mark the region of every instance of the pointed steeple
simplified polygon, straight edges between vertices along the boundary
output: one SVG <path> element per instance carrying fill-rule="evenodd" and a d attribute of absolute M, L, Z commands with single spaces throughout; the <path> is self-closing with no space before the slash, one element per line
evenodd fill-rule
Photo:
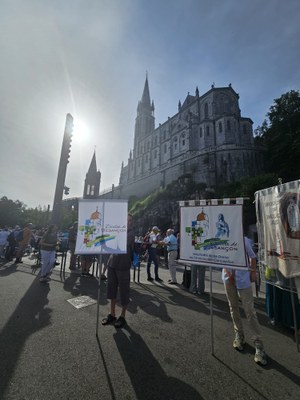
<path fill-rule="evenodd" d="M 145 82 L 144 89 L 141 101 L 141 104 L 142 102 L 144 106 L 150 106 L 151 108 L 150 94 L 149 89 L 148 78 L 148 74 L 146 74 L 146 78 Z"/>
<path fill-rule="evenodd" d="M 83 197 L 86 198 L 97 198 L 99 195 L 101 176 L 101 175 L 100 171 L 97 171 L 96 157 L 95 150 L 87 173 L 86 176 L 84 187 Z"/>
<path fill-rule="evenodd" d="M 95 151 L 94 152 L 90 165 L 88 172 L 88 174 L 94 173 L 97 172 L 96 158 Z"/>
<path fill-rule="evenodd" d="M 136 122 L 135 125 L 135 131 L 134 148 L 136 148 L 139 141 L 144 139 L 144 138 L 152 133 L 155 127 L 154 108 L 154 102 L 151 103 L 148 79 L 148 74 L 146 74 L 146 78 L 143 92 L 141 100 L 138 102 Z"/>

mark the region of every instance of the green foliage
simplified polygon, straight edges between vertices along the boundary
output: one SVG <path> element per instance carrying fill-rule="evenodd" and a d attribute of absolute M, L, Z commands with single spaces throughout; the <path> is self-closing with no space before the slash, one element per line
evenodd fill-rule
<path fill-rule="evenodd" d="M 77 215 L 75 213 L 72 209 L 66 207 L 62 207 L 61 210 L 60 219 L 61 223 L 60 225 L 60 229 L 63 230 L 69 229 L 77 219 Z"/>
<path fill-rule="evenodd" d="M 244 202 L 244 220 L 246 225 L 252 224 L 256 223 L 255 206 L 254 202 L 255 198 L 255 192 L 270 187 L 274 186 L 278 184 L 278 175 L 269 173 L 267 174 L 261 175 L 253 177 L 242 178 L 240 181 L 232 184 L 228 184 L 218 188 L 216 197 L 221 198 L 235 198 L 237 197 L 250 198 Z"/>
<path fill-rule="evenodd" d="M 40 228 L 46 225 L 47 223 L 48 214 L 46 209 L 42 209 L 40 206 L 35 208 L 27 208 L 23 203 L 18 200 L 15 201 L 11 200 L 4 196 L 0 200 L 0 226 L 5 226 L 13 227 L 17 224 L 23 227 L 29 222 L 33 223 L 34 228 Z"/>
<path fill-rule="evenodd" d="M 300 96 L 298 91 L 292 90 L 284 94 L 279 98 L 274 100 L 274 104 L 271 106 L 267 115 L 269 122 L 264 121 L 261 127 L 258 127 L 256 131 L 257 136 L 265 145 L 267 150 L 266 155 L 267 172 L 276 173 L 285 182 L 299 179 L 300 175 L 300 168 L 299 164 L 300 154 Z"/>
<path fill-rule="evenodd" d="M 146 198 L 138 200 L 132 204 L 130 208 L 130 212 L 135 216 L 141 215 L 155 203 L 162 201 L 168 201 L 189 200 L 198 197 L 204 197 L 206 193 L 205 191 L 207 186 L 205 183 L 200 183 L 196 184 L 190 174 L 185 174 L 165 187 L 158 190 L 147 196 Z"/>

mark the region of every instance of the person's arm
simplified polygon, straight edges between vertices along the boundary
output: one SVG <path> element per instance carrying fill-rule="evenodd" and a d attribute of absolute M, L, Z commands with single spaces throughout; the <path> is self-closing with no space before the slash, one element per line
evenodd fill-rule
<path fill-rule="evenodd" d="M 251 282 L 255 282 L 256 280 L 256 270 L 257 264 L 256 255 L 252 247 L 250 240 L 247 238 L 245 238 L 245 243 L 246 253 L 248 257 L 249 261 L 250 277 Z"/>

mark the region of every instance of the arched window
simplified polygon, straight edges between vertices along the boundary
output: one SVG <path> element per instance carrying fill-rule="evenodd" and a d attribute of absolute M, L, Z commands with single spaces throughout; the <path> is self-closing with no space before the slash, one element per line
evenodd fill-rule
<path fill-rule="evenodd" d="M 243 125 L 243 133 L 246 134 L 247 134 L 247 129 L 246 125 Z"/>
<path fill-rule="evenodd" d="M 204 108 L 204 113 L 206 120 L 208 117 L 208 105 L 209 104 L 205 103 Z"/>
<path fill-rule="evenodd" d="M 168 152 L 167 151 L 167 144 L 164 144 L 164 153 Z"/>
<path fill-rule="evenodd" d="M 222 133 L 222 129 L 223 131 L 222 126 L 222 122 L 219 122 L 219 133 Z"/>
<path fill-rule="evenodd" d="M 209 136 L 210 132 L 210 128 L 208 125 L 206 128 L 206 135 Z"/>
<path fill-rule="evenodd" d="M 227 120 L 227 130 L 230 131 L 231 129 L 231 125 L 230 120 Z"/>
<path fill-rule="evenodd" d="M 200 128 L 200 138 L 201 138 L 203 134 L 203 130 L 201 126 Z"/>

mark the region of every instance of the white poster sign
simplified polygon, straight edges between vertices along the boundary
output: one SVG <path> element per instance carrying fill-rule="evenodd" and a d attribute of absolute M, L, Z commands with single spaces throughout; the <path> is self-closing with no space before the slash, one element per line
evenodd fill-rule
<path fill-rule="evenodd" d="M 242 205 L 208 205 L 210 206 L 190 207 L 181 207 L 181 214 L 180 247 L 180 259 L 187 261 L 199 263 L 208 266 L 221 267 L 247 267 L 246 261 L 242 222 Z"/>
<path fill-rule="evenodd" d="M 121 254 L 127 252 L 127 224 L 128 202 L 124 200 L 87 200 L 83 199 L 79 201 L 78 228 L 75 252 L 77 254 L 109 254 L 116 253 Z"/>
<path fill-rule="evenodd" d="M 260 259 L 267 268 L 267 275 L 273 275 L 269 270 L 277 270 L 286 278 L 290 278 L 300 276 L 300 180 L 290 182 L 255 192 L 256 203 L 257 221 L 258 234 L 260 245 Z M 280 281 L 280 276 L 275 276 L 274 279 Z"/>

